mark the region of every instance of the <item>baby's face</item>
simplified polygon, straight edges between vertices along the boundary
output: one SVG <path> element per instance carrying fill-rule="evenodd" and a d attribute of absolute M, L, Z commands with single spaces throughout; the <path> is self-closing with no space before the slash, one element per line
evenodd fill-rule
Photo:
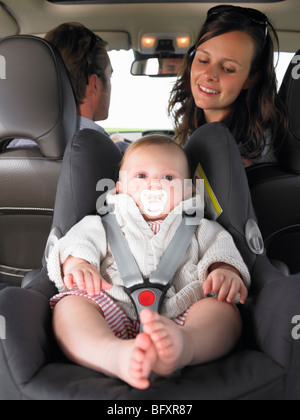
<path fill-rule="evenodd" d="M 169 145 L 153 145 L 138 148 L 130 152 L 126 157 L 120 173 L 120 180 L 117 185 L 117 192 L 130 195 L 134 200 L 144 217 L 146 221 L 162 220 L 182 201 L 188 197 L 184 190 L 184 180 L 189 178 L 189 174 L 186 160 L 181 152 L 174 147 Z"/>

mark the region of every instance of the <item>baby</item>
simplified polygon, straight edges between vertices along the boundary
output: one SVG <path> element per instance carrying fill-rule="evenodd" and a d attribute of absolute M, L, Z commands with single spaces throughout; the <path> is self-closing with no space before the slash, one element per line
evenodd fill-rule
<path fill-rule="evenodd" d="M 161 315 L 145 308 L 140 315 L 144 333 L 139 333 L 139 325 L 133 304 L 124 290 L 124 286 L 109 246 L 100 216 L 88 216 L 70 230 L 68 234 L 57 243 L 51 252 L 48 263 L 49 276 L 61 292 L 50 301 L 53 311 L 53 327 L 57 340 L 65 354 L 74 362 L 120 379 L 139 389 L 149 388 L 151 371 L 164 377 L 183 367 L 212 361 L 225 355 L 233 349 L 241 333 L 241 321 L 239 312 L 233 302 L 245 303 L 250 282 L 249 272 L 234 244 L 232 237 L 217 223 L 203 218 L 177 271 L 172 284 L 165 297 Z M 143 277 L 148 278 L 153 273 L 182 220 L 182 213 L 193 208 L 194 202 L 191 189 L 184 188 L 184 180 L 190 178 L 189 165 L 183 149 L 170 139 L 163 136 L 149 136 L 138 141 L 129 147 L 121 164 L 120 176 L 116 190 L 108 193 L 106 202 L 111 205 Z"/>

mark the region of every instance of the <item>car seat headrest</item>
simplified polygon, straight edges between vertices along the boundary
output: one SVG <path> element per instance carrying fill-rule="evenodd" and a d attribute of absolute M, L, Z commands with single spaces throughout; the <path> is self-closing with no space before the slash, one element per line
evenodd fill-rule
<path fill-rule="evenodd" d="M 0 78 L 0 142 L 10 139 L 19 138 L 26 138 L 36 142 L 44 156 L 50 158 L 59 158 L 63 156 L 66 144 L 75 132 L 76 126 L 76 106 L 73 92 L 66 68 L 58 52 L 47 42 L 41 38 L 30 36 L 14 36 L 0 40 L 0 54 L 2 65 L 5 65 L 5 77 Z"/>
<path fill-rule="evenodd" d="M 281 87 L 279 93 L 280 98 L 286 106 L 289 119 L 289 124 L 287 136 L 282 144 L 279 154 L 279 159 L 286 169 L 296 173 L 300 173 L 300 115 L 299 108 L 300 86 L 300 49 L 295 55 L 290 64 L 287 70 Z"/>

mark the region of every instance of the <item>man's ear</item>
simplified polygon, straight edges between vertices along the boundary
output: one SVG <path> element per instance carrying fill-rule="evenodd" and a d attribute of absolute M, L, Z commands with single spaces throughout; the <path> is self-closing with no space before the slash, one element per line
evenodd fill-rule
<path fill-rule="evenodd" d="M 95 74 L 91 74 L 88 78 L 89 83 L 88 86 L 89 87 L 91 91 L 97 91 L 98 87 L 97 82 L 98 76 Z"/>

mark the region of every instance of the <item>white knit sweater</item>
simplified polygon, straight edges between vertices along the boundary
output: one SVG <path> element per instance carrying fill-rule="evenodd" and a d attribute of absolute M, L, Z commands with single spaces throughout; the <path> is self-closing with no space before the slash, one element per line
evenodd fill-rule
<path fill-rule="evenodd" d="M 218 223 L 204 219 L 203 218 L 177 271 L 172 284 L 166 295 L 161 313 L 169 318 L 175 318 L 182 314 L 195 303 L 205 297 L 202 286 L 208 275 L 208 269 L 213 263 L 221 262 L 229 264 L 236 268 L 241 274 L 247 288 L 250 284 L 250 276 L 247 268 L 231 237 Z M 70 230 L 66 236 L 56 243 L 50 255 L 48 262 L 48 271 L 50 279 L 55 283 L 60 292 L 67 291 L 63 282 L 61 271 L 61 266 L 69 256 L 84 259 L 98 268 L 103 278 L 114 286 L 112 290 L 106 292 L 124 311 L 130 319 L 136 319 L 136 314 L 132 302 L 124 290 L 124 286 L 117 267 L 106 239 L 106 234 L 100 216 L 87 216 Z M 148 279 L 155 270 L 162 256 L 173 237 L 182 220 L 182 211 L 190 209 L 193 205 L 193 199 L 183 202 L 170 213 L 163 223 L 159 232 L 155 235 L 141 214 L 133 199 L 129 196 L 124 194 L 118 194 L 114 191 L 107 194 L 107 203 L 114 206 L 114 212 L 124 234 L 143 277 Z"/>

